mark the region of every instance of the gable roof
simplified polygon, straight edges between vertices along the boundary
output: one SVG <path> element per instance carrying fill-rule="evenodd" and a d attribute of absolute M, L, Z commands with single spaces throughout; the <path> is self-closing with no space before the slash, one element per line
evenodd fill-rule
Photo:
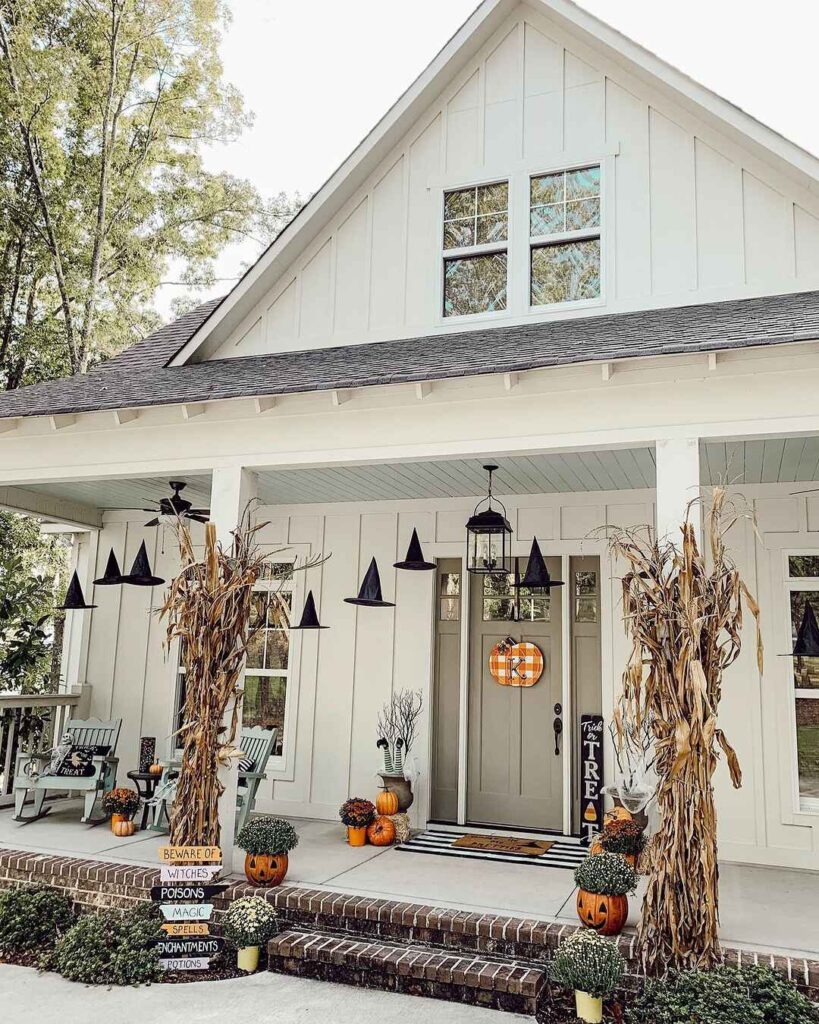
<path fill-rule="evenodd" d="M 167 366 L 168 353 L 197 330 L 214 305 L 208 302 L 90 373 L 0 394 L 0 418 L 77 413 L 345 389 L 521 371 L 554 366 L 784 344 L 819 339 L 819 291 L 539 323 L 346 346 L 215 360 L 180 366 Z"/>
<path fill-rule="evenodd" d="M 483 0 L 425 69 L 235 285 L 215 307 L 173 359 L 175 365 L 191 361 L 194 357 L 207 358 L 232 332 L 286 268 L 354 194 L 464 64 L 479 51 L 510 13 L 522 4 L 548 14 L 557 24 L 590 43 L 606 48 L 634 74 L 670 95 L 672 99 L 713 123 L 739 143 L 798 180 L 805 187 L 819 194 L 819 159 L 655 55 L 570 0 Z"/>

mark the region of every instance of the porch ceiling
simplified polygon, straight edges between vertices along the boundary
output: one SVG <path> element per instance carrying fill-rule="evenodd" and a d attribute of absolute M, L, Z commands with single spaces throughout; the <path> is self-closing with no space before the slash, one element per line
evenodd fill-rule
<path fill-rule="evenodd" d="M 184 497 L 198 506 L 208 507 L 210 500 L 210 475 L 172 474 L 161 477 L 98 480 L 25 485 L 27 490 L 46 494 L 99 509 L 123 508 L 140 508 L 170 495 L 169 479 L 181 479 L 187 482 Z"/>

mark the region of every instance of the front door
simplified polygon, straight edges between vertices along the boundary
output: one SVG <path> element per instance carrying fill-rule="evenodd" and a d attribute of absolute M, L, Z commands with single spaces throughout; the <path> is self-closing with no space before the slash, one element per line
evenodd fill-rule
<path fill-rule="evenodd" d="M 553 725 L 556 715 L 555 706 L 562 702 L 561 591 L 556 589 L 546 596 L 536 596 L 521 590 L 520 621 L 511 620 L 514 603 L 513 577 L 475 576 L 471 580 L 467 797 L 467 816 L 470 823 L 533 829 L 562 830 L 562 755 L 557 752 Z M 495 644 L 510 636 L 516 641 L 533 642 L 543 654 L 544 670 L 538 682 L 528 687 L 500 685 L 490 671 L 490 654 Z M 551 577 L 560 579 L 561 563 L 560 558 L 546 558 Z M 520 572 L 525 572 L 525 559 L 521 559 Z"/>

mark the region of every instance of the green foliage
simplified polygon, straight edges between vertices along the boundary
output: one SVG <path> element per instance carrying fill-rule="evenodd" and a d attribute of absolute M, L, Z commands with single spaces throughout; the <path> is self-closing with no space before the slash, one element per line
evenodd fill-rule
<path fill-rule="evenodd" d="M 54 945 L 58 938 L 68 930 L 75 920 L 70 899 L 57 889 L 45 886 L 31 886 L 0 891 L 0 951 L 15 953 L 46 949 Z"/>
<path fill-rule="evenodd" d="M 354 797 L 349 799 L 339 808 L 339 815 L 343 824 L 349 827 L 358 828 L 369 826 L 375 815 L 375 805 L 370 801 L 364 798 Z"/>
<path fill-rule="evenodd" d="M 619 853 L 604 853 L 588 856 L 575 871 L 575 882 L 578 887 L 590 893 L 609 895 L 624 895 L 635 891 L 637 883 L 637 873 Z"/>
<path fill-rule="evenodd" d="M 153 908 L 141 909 L 122 915 L 112 911 L 85 915 L 59 940 L 53 954 L 45 963 L 70 980 L 86 984 L 135 985 L 158 980 L 161 975 L 158 955 L 151 943 L 153 939 L 161 936 L 160 922 Z"/>
<path fill-rule="evenodd" d="M 51 677 L 55 630 L 52 615 L 55 599 L 64 590 L 67 573 L 68 549 L 60 538 L 40 534 L 36 520 L 0 510 L 0 674 L 3 689 L 28 693 L 43 692 L 56 687 L 58 680 Z"/>
<path fill-rule="evenodd" d="M 721 966 L 707 972 L 690 971 L 670 974 L 666 978 L 649 980 L 643 992 L 629 1010 L 626 1017 L 628 1024 L 808 1024 L 819 1021 L 819 1011 L 786 980 L 771 969 L 759 967 L 733 968 Z"/>
<path fill-rule="evenodd" d="M 288 853 L 298 845 L 299 838 L 292 824 L 284 819 L 271 816 L 260 816 L 249 820 L 241 829 L 236 838 L 236 844 L 250 855 L 268 855 Z"/>
<path fill-rule="evenodd" d="M 224 81 L 218 46 L 230 12 L 224 0 L 0 0 L 0 387 L 12 388 L 82 370 L 129 344 L 157 324 L 151 300 L 170 263 L 179 268 L 180 281 L 188 287 L 212 284 L 214 260 L 227 243 L 251 238 L 264 245 L 300 203 L 279 195 L 264 203 L 248 181 L 206 169 L 203 147 L 233 141 L 249 123 L 240 94 Z"/>
<path fill-rule="evenodd" d="M 263 946 L 276 932 L 276 917 L 274 909 L 264 898 L 257 896 L 241 898 L 231 903 L 223 919 L 223 932 L 226 938 L 239 948 L 250 946 Z"/>
<path fill-rule="evenodd" d="M 624 959 L 615 942 L 602 936 L 590 929 L 580 929 L 560 945 L 554 956 L 550 968 L 550 978 L 557 984 L 567 988 L 582 991 L 596 997 L 604 997 L 614 991 L 620 983 L 625 969 Z"/>

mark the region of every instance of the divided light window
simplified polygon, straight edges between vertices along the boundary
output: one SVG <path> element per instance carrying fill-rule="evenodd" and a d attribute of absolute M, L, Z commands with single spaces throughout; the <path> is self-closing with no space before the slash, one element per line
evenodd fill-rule
<path fill-rule="evenodd" d="M 535 176 L 530 179 L 530 304 L 536 306 L 598 298 L 600 294 L 600 166 L 596 165 L 582 168 Z"/>
<path fill-rule="evenodd" d="M 801 808 L 806 811 L 819 811 L 819 657 L 798 657 L 793 660 L 793 691 L 796 745 L 796 772 Z M 788 592 L 792 643 L 795 643 L 807 604 L 811 604 L 815 614 L 819 619 L 819 555 L 812 553 L 788 556 Z"/>
<path fill-rule="evenodd" d="M 507 301 L 508 182 L 503 181 L 444 193 L 443 260 L 444 285 L 443 304 L 444 316 L 457 316 L 505 310 Z"/>

